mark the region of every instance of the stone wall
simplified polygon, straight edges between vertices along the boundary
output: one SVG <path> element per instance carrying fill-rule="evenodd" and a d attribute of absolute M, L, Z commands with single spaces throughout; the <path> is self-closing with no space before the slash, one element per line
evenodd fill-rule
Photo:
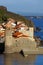
<path fill-rule="evenodd" d="M 35 50 L 36 49 L 36 44 L 35 41 L 31 41 L 30 39 L 27 38 L 18 38 L 16 39 L 14 38 L 12 39 L 12 45 L 10 45 L 8 44 L 6 45 L 6 53 L 14 53 L 14 52 L 20 52 L 21 50 L 23 50 L 23 49 L 28 49 L 29 50 L 30 49 L 30 50 Z M 9 40 L 10 40 L 10 39 Z M 11 41 L 10 42 L 11 42 Z"/>

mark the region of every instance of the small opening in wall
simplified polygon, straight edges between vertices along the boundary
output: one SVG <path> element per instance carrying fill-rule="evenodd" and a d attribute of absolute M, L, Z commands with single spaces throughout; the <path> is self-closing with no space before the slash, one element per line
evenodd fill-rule
<path fill-rule="evenodd" d="M 26 30 L 29 31 L 29 28 Z"/>

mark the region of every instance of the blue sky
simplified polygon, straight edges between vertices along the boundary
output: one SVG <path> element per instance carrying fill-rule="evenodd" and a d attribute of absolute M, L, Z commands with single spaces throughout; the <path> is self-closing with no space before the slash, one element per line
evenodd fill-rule
<path fill-rule="evenodd" d="M 18 13 L 22 15 L 27 15 L 31 13 L 32 14 L 43 14 L 43 0 L 0 0 L 0 5 L 3 5 L 7 7 L 9 11 Z"/>

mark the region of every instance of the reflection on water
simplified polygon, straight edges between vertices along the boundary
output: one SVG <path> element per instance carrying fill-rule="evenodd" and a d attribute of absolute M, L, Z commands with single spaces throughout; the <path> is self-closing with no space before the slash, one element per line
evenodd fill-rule
<path fill-rule="evenodd" d="M 8 54 L 0 55 L 0 65 L 43 65 L 43 55 L 29 55 L 28 57 L 24 57 L 21 55 L 17 53 L 13 54 Z"/>
<path fill-rule="evenodd" d="M 0 65 L 4 65 L 4 55 L 0 55 Z"/>

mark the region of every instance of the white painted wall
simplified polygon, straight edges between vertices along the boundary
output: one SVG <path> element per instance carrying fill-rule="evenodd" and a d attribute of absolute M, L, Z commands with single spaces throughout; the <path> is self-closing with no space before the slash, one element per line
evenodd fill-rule
<path fill-rule="evenodd" d="M 29 36 L 33 38 L 34 36 L 34 28 L 33 27 L 29 27 Z"/>
<path fill-rule="evenodd" d="M 18 30 L 21 32 L 26 35 L 28 35 L 30 39 L 35 39 L 33 38 L 34 36 L 34 28 L 33 27 L 29 27 L 29 30 L 28 31 L 24 30 Z"/>

